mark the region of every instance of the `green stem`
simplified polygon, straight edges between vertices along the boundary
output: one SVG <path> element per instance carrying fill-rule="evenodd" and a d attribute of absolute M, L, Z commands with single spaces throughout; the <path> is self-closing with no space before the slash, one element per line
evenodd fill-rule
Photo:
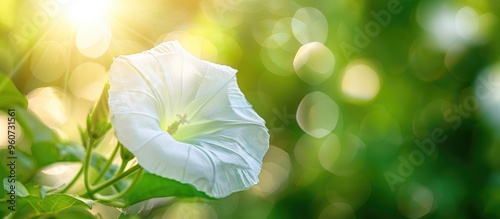
<path fill-rule="evenodd" d="M 110 201 L 112 202 L 105 202 L 104 201 L 105 205 L 118 208 L 124 208 L 130 206 L 128 205 L 127 204 L 115 201 Z"/>
<path fill-rule="evenodd" d="M 89 173 L 89 167 L 91 162 L 92 148 L 94 147 L 94 143 L 91 141 L 87 147 L 86 150 L 83 166 L 84 182 L 84 184 L 87 190 L 87 192 L 92 198 L 93 192 L 93 188 L 90 182 Z"/>
<path fill-rule="evenodd" d="M 127 165 L 128 162 L 123 162 L 123 160 L 118 171 L 117 170 L 117 174 L 121 174 L 125 169 Z"/>
<path fill-rule="evenodd" d="M 95 185 L 105 174 L 109 169 L 117 153 L 119 148 L 119 144 L 117 144 L 114 149 L 110 157 L 107 161 L 103 169 L 99 174 L 94 180 L 92 184 L 94 184 Z"/>
<path fill-rule="evenodd" d="M 121 197 L 126 194 L 133 189 L 135 185 L 139 182 L 140 177 L 142 176 L 143 171 L 142 167 L 137 173 L 135 177 L 128 187 L 120 192 L 109 196 L 104 196 L 99 194 L 95 194 L 96 198 L 100 201 L 109 202 L 111 202 Z"/>
<path fill-rule="evenodd" d="M 74 184 L 81 175 L 83 171 L 83 164 L 82 166 L 79 170 L 78 172 L 74 177 L 68 184 L 65 188 L 64 188 L 59 192 L 63 193 L 67 192 Z"/>
<path fill-rule="evenodd" d="M 88 194 L 91 195 L 114 184 L 138 170 L 142 170 L 142 168 L 140 165 L 136 164 L 136 165 L 124 172 L 116 176 L 112 179 L 97 186 L 91 190 L 88 191 Z"/>

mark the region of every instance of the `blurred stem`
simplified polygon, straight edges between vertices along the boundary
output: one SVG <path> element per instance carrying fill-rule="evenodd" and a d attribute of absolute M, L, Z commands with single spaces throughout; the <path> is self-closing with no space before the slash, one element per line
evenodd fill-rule
<path fill-rule="evenodd" d="M 99 181 L 105 174 L 109 169 L 110 165 L 111 167 L 112 162 L 114 159 L 117 153 L 119 148 L 119 144 L 117 143 L 110 157 L 107 161 L 103 169 L 99 174 L 96 179 L 95 178 L 92 184 L 95 184 L 99 182 Z"/>
<path fill-rule="evenodd" d="M 128 205 L 127 204 L 115 201 L 110 201 L 112 202 L 105 202 L 104 201 L 105 205 L 118 208 L 124 208 L 130 206 Z"/>
<path fill-rule="evenodd" d="M 122 162 L 118 171 L 117 170 L 117 174 L 118 174 L 122 173 L 125 169 L 128 163 L 129 162 Z"/>
<path fill-rule="evenodd" d="M 84 168 L 83 165 L 82 166 L 79 170 L 78 172 L 68 184 L 65 188 L 61 190 L 61 193 L 64 193 L 68 191 L 74 184 L 81 175 L 83 171 Z"/>
<path fill-rule="evenodd" d="M 126 171 L 116 176 L 112 179 L 95 187 L 92 191 L 89 191 L 89 194 L 97 192 L 114 184 L 138 170 L 141 170 L 142 172 L 142 168 L 140 165 L 136 164 L 136 165 L 132 167 Z M 135 179 L 133 183 L 136 183 L 134 182 L 138 180 L 136 179 Z"/>
<path fill-rule="evenodd" d="M 84 183 L 85 187 L 87 190 L 87 195 L 88 193 L 91 197 L 93 192 L 92 191 L 93 189 L 91 183 L 90 184 L 89 172 L 89 168 L 91 161 L 92 150 L 94 146 L 94 142 L 91 140 L 89 144 L 86 148 L 86 151 L 83 165 Z"/>
<path fill-rule="evenodd" d="M 128 187 L 120 192 L 109 196 L 105 196 L 98 194 L 95 195 L 100 201 L 111 202 L 119 198 L 120 198 L 127 193 L 132 190 L 134 186 L 138 183 L 141 176 L 142 176 L 143 170 L 144 169 L 140 168 L 135 177 Z"/>

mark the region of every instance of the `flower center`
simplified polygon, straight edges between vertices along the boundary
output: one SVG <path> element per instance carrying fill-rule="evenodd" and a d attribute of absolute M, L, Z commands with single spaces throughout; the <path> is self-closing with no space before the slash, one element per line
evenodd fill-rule
<path fill-rule="evenodd" d="M 187 119 L 187 114 L 185 114 L 182 116 L 178 114 L 176 115 L 179 119 L 180 120 L 173 122 L 169 127 L 168 125 L 167 131 L 170 135 L 174 135 L 179 128 L 179 125 L 184 124 L 190 124 L 188 120 Z"/>

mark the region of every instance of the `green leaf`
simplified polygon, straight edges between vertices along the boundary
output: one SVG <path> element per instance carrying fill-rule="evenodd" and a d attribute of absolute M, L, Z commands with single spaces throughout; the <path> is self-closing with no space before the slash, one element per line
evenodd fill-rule
<path fill-rule="evenodd" d="M 55 214 L 55 218 L 66 219 L 70 218 L 83 219 L 93 219 L 98 218 L 87 210 L 87 209 L 80 207 L 71 207 L 60 211 Z"/>
<path fill-rule="evenodd" d="M 6 110 L 15 106 L 22 108 L 26 108 L 28 103 L 26 97 L 20 92 L 19 91 L 12 82 L 5 74 L 0 72 L 0 99 L 3 101 L 0 101 L 0 109 L 6 111 L 8 111 Z"/>
<path fill-rule="evenodd" d="M 16 117 L 22 127 L 24 132 L 34 145 L 35 144 L 43 142 L 60 142 L 60 138 L 53 130 L 49 128 L 39 120 L 37 116 L 31 113 L 30 111 L 22 109 L 16 109 L 18 116 Z"/>
<path fill-rule="evenodd" d="M 26 197 L 19 197 L 16 201 L 15 207 L 15 211 L 12 212 L 11 218 L 32 218 L 36 216 L 41 212 L 43 211 L 40 206 L 40 197 L 30 195 Z"/>
<path fill-rule="evenodd" d="M 95 201 L 91 199 L 87 199 L 76 195 L 70 195 L 73 197 L 83 202 L 87 205 L 87 207 L 91 209 L 95 202 Z"/>
<path fill-rule="evenodd" d="M 55 212 L 74 206 L 80 206 L 88 208 L 90 207 L 84 202 L 72 196 L 64 194 L 53 194 L 51 195 L 47 195 L 40 203 L 40 205 L 44 211 L 49 212 Z"/>
<path fill-rule="evenodd" d="M 43 210 L 40 205 L 41 199 L 41 198 L 37 196 L 33 196 L 31 195 L 20 199 L 19 201 L 19 205 L 27 205 L 31 206 L 31 208 L 37 212 L 42 212 Z"/>
<path fill-rule="evenodd" d="M 88 210 L 82 207 L 78 206 L 73 206 L 64 209 L 57 212 L 47 212 L 36 216 L 37 219 L 67 219 L 69 218 L 74 219 L 72 218 L 79 219 L 92 219 L 99 218 L 88 211 Z"/>
<path fill-rule="evenodd" d="M 16 180 L 18 180 L 22 182 L 25 182 L 31 178 L 36 171 L 32 158 L 29 154 L 27 154 L 21 150 L 17 150 L 16 153 L 17 160 L 16 161 Z M 5 176 L 9 176 L 10 174 L 10 167 L 4 164 L 5 165 L 0 165 L 0 176 L 4 177 Z M 8 149 L 6 148 L 4 149 L 0 149 L 0 157 L 2 158 L 6 158 L 9 156 L 11 156 Z M 7 162 L 7 159 L 4 160 Z"/>
<path fill-rule="evenodd" d="M 65 143 L 42 142 L 44 143 L 32 144 L 32 153 L 35 160 L 39 168 L 55 163 L 65 161 L 70 161 L 68 162 L 77 161 L 82 161 L 84 154 L 83 148 L 78 145 L 69 143 L 63 144 Z"/>
<path fill-rule="evenodd" d="M 3 183 L 4 189 L 8 192 L 12 191 L 11 187 L 14 186 L 13 188 L 15 192 L 16 196 L 23 197 L 25 197 L 29 195 L 28 191 L 24 185 L 20 182 L 16 180 L 15 182 L 11 183 L 8 178 L 4 178 Z M 13 179 L 14 178 L 9 178 L 11 179 Z"/>
<path fill-rule="evenodd" d="M 153 198 L 162 197 L 169 197 L 173 196 L 180 197 L 196 197 L 211 198 L 204 193 L 195 189 L 192 185 L 186 184 L 181 183 L 177 181 L 161 177 L 145 171 L 139 182 L 128 194 L 124 196 L 124 202 L 130 205 Z"/>
<path fill-rule="evenodd" d="M 32 146 L 32 151 L 33 157 L 39 169 L 54 163 L 63 162 L 80 162 L 84 160 L 85 151 L 83 147 L 79 145 L 72 143 L 57 143 L 45 142 Z M 99 154 L 93 153 L 90 165 L 98 171 L 102 171 L 106 163 L 106 158 Z M 109 179 L 113 177 L 116 172 L 118 168 L 114 165 L 112 165 L 105 174 L 104 177 L 105 179 Z"/>

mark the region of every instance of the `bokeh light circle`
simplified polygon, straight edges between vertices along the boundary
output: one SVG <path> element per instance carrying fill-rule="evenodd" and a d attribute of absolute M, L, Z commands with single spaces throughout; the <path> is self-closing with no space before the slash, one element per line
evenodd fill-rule
<path fill-rule="evenodd" d="M 472 8 L 467 6 L 462 8 L 457 12 L 455 22 L 455 27 L 457 32 L 461 37 L 465 39 L 472 40 L 478 32 L 479 28 L 479 16 L 476 11 Z"/>
<path fill-rule="evenodd" d="M 318 218 L 319 219 L 331 219 L 335 218 L 350 219 L 355 219 L 356 217 L 353 208 L 348 204 L 344 202 L 336 202 L 329 205 L 322 210 Z"/>
<path fill-rule="evenodd" d="M 96 101 L 100 96 L 105 83 L 108 77 L 106 70 L 103 66 L 97 63 L 90 62 L 84 63 L 75 68 L 69 80 L 69 87 L 73 94 L 77 97 L 85 99 L 91 101 Z"/>
<path fill-rule="evenodd" d="M 322 138 L 328 134 L 336 127 L 339 120 L 340 109 L 338 105 L 327 95 L 320 91 L 315 91 L 305 96 L 300 103 L 297 110 L 296 118 L 299 125 L 303 131 L 312 136 L 318 138 Z"/>
<path fill-rule="evenodd" d="M 427 187 L 419 183 L 415 182 L 411 182 L 408 186 L 402 188 L 398 195 L 398 208 L 402 214 L 409 218 L 420 218 L 430 213 L 432 209 L 433 204 L 434 200 L 434 195 L 432 191 Z"/>
<path fill-rule="evenodd" d="M 271 35 L 264 39 L 261 50 L 260 56 L 263 63 L 266 68 L 273 73 L 282 76 L 287 76 L 293 74 L 294 72 L 293 62 L 295 54 L 300 47 L 300 44 L 294 39 L 290 25 L 291 18 L 283 18 L 276 21 L 272 29 Z"/>
<path fill-rule="evenodd" d="M 364 164 L 366 156 L 366 147 L 364 142 L 355 135 L 348 132 L 339 136 L 335 134 L 330 134 L 323 143 L 319 149 L 318 158 L 322 167 L 333 174 L 341 176 L 348 176 L 357 172 Z"/>
<path fill-rule="evenodd" d="M 216 46 L 208 39 L 200 35 L 192 34 L 186 31 L 174 31 L 160 37 L 158 43 L 170 41 L 175 40 L 179 41 L 183 47 L 193 55 L 201 59 L 213 62 L 217 62 L 218 50 Z"/>
<path fill-rule="evenodd" d="M 294 168 L 294 171 L 297 177 L 294 184 L 304 186 L 308 185 L 316 180 L 320 174 L 324 173 L 318 158 L 318 154 L 321 146 L 324 140 L 313 137 L 307 134 L 303 134 L 297 142 L 293 151 L 294 157 L 298 164 L 297 168 Z"/>
<path fill-rule="evenodd" d="M 446 72 L 445 60 L 446 54 L 441 51 L 437 48 L 430 42 L 426 39 L 418 39 L 414 41 L 410 50 L 410 64 L 413 74 L 419 79 L 427 82 L 436 80 L 444 76 Z"/>
<path fill-rule="evenodd" d="M 218 54 L 217 55 L 217 62 L 220 63 L 227 64 L 231 66 L 237 66 L 240 62 L 243 54 L 240 45 L 236 42 L 234 38 L 226 34 L 215 34 L 211 35 L 209 39 L 217 49 Z"/>
<path fill-rule="evenodd" d="M 32 91 L 27 95 L 28 103 L 28 108 L 33 112 L 49 127 L 54 129 L 62 125 L 68 121 L 70 115 L 71 109 L 71 103 L 66 93 L 57 88 L 53 87 L 44 87 L 42 88 L 38 88 Z"/>
<path fill-rule="evenodd" d="M 447 1 L 426 1 L 418 4 L 416 12 L 416 19 L 419 24 L 422 28 L 428 32 L 429 36 L 432 40 L 436 49 L 445 50 L 455 43 L 460 39 L 459 35 L 456 32 L 456 23 L 455 19 L 456 15 L 456 7 Z"/>
<path fill-rule="evenodd" d="M 300 48 L 297 52 L 293 61 L 293 66 L 295 71 L 300 78 L 305 82 L 312 85 L 316 85 L 321 83 L 328 79 L 334 71 L 335 63 L 335 58 L 333 53 L 326 46 L 321 43 L 317 42 L 311 42 L 313 43 L 308 43 L 300 47 Z"/>
<path fill-rule="evenodd" d="M 479 101 L 479 110 L 485 115 L 484 119 L 486 124 L 493 130 L 499 130 L 500 128 L 500 115 L 498 114 L 498 110 L 500 107 L 500 63 L 495 63 L 483 69 L 475 80 L 474 87 L 475 95 L 475 99 Z M 498 131 L 495 132 L 500 134 L 500 132 Z"/>
<path fill-rule="evenodd" d="M 369 199 L 372 193 L 372 186 L 370 182 L 367 177 L 360 173 L 349 176 L 333 176 L 326 186 L 325 193 L 326 196 L 331 203 L 342 202 L 348 203 L 353 209 L 358 209 L 362 207 Z"/>
<path fill-rule="evenodd" d="M 195 203 L 179 202 L 174 204 L 166 210 L 162 218 L 188 218 L 209 219 L 213 219 L 217 218 L 217 214 L 214 209 L 210 206 L 206 204 L 202 203 Z"/>
<path fill-rule="evenodd" d="M 294 36 L 297 40 L 303 44 L 306 44 L 312 42 L 316 42 L 325 43 L 327 38 L 328 32 L 328 23 L 327 19 L 320 10 L 312 7 L 305 7 L 297 10 L 294 15 L 291 24 Z"/>
<path fill-rule="evenodd" d="M 227 1 L 215 0 L 210 0 L 208 1 L 200 1 L 200 7 L 205 17 L 214 22 L 218 24 L 227 28 L 233 28 L 241 24 L 245 19 L 245 13 L 241 10 L 247 8 L 241 3 L 245 1 L 239 0 L 231 0 Z"/>
<path fill-rule="evenodd" d="M 378 73 L 371 67 L 367 64 L 360 62 L 352 63 L 346 68 L 342 80 L 341 88 L 344 95 L 348 101 L 355 103 L 364 103 L 368 102 L 372 100 L 376 97 L 379 92 L 380 88 L 380 81 Z"/>
<path fill-rule="evenodd" d="M 50 187 L 61 187 L 70 182 L 74 178 L 78 171 L 81 167 L 81 163 L 71 162 L 57 162 L 44 167 L 35 175 L 33 181 L 37 182 L 43 185 Z M 77 181 L 74 187 L 75 188 L 79 186 L 83 186 L 83 181 Z"/>
<path fill-rule="evenodd" d="M 109 48 L 112 38 L 112 34 L 111 27 L 108 21 L 104 20 L 98 20 L 89 24 L 81 25 L 78 29 L 76 37 L 76 45 L 80 53 L 85 56 L 91 58 L 97 58 L 103 55 Z"/>
<path fill-rule="evenodd" d="M 8 131 L 13 131 L 8 128 L 10 126 L 6 125 L 2 125 L 4 126 L 0 126 L 0 133 L 6 133 L 0 135 L 0 149 L 7 149 L 10 144 L 8 143 L 9 139 Z M 15 139 L 17 143 L 21 141 L 23 136 L 23 133 L 22 128 L 19 123 L 15 123 L 14 133 Z M 8 114 L 2 111 L 0 111 L 0 123 L 3 124 L 8 124 L 9 117 L 10 118 L 11 118 Z"/>
<path fill-rule="evenodd" d="M 264 196 L 268 196 L 280 190 L 288 179 L 291 169 L 291 162 L 288 153 L 283 150 L 279 148 L 271 145 L 264 158 L 261 172 L 259 175 L 259 183 L 252 189 L 256 190 Z"/>
<path fill-rule="evenodd" d="M 321 165 L 318 159 L 318 155 L 322 142 L 322 141 L 307 134 L 304 134 L 297 142 L 294 149 L 294 154 L 295 158 L 299 164 L 306 168 L 311 169 L 321 168 Z"/>

